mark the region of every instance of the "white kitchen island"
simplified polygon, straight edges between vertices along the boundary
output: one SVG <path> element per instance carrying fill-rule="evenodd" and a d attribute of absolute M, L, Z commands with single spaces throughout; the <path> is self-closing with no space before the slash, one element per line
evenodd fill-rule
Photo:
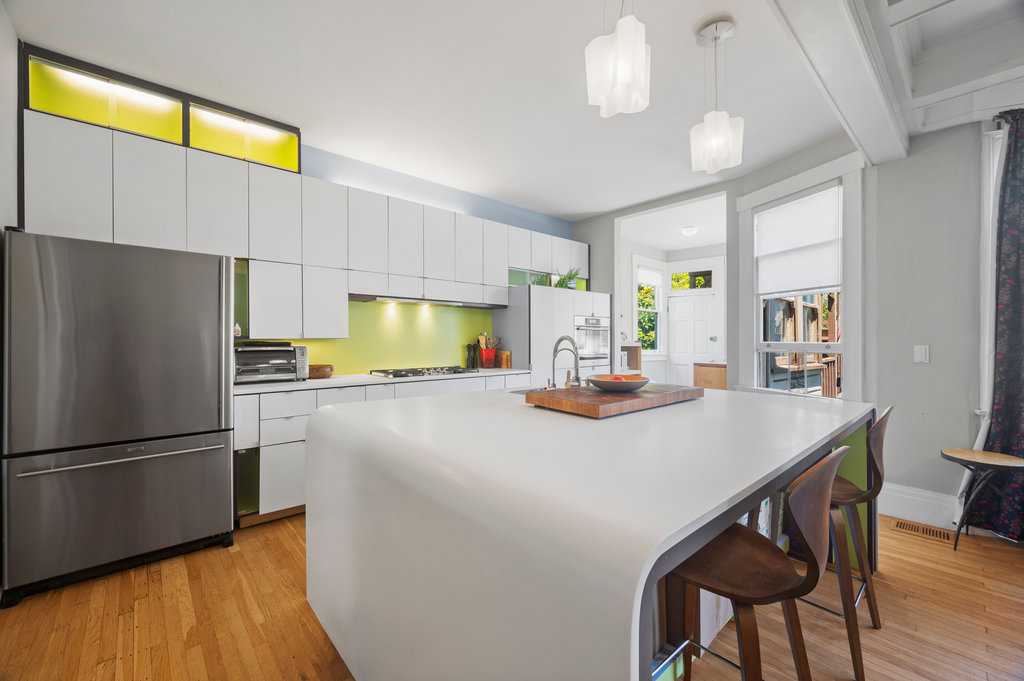
<path fill-rule="evenodd" d="M 787 396 L 710 390 L 702 399 L 599 420 L 527 406 L 519 393 L 489 392 L 336 406 L 318 410 L 310 420 L 307 436 L 307 598 L 357 681 L 542 681 L 651 679 L 655 582 L 758 501 L 786 484 L 874 415 L 870 404 Z"/>

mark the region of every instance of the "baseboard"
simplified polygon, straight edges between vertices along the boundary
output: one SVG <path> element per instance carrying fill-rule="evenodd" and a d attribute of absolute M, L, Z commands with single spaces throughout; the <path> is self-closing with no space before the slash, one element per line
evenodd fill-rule
<path fill-rule="evenodd" d="M 886 482 L 878 498 L 878 509 L 880 514 L 942 528 L 956 527 L 956 496 L 949 494 L 943 494 L 927 490 Z"/>

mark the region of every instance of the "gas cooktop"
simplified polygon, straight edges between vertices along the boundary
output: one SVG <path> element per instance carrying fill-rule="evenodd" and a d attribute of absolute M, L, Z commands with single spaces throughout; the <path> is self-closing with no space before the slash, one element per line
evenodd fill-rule
<path fill-rule="evenodd" d="M 458 374 L 469 373 L 477 373 L 478 369 L 460 367 L 458 366 L 447 366 L 443 367 L 408 368 L 400 369 L 370 370 L 371 375 L 394 378 Z"/>

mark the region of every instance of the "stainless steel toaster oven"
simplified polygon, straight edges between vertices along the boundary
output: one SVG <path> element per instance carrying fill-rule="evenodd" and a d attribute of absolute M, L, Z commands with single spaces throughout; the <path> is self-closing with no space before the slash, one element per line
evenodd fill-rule
<path fill-rule="evenodd" d="M 308 379 L 308 362 L 307 347 L 300 345 L 248 345 L 235 347 L 234 384 L 271 381 L 295 381 Z"/>

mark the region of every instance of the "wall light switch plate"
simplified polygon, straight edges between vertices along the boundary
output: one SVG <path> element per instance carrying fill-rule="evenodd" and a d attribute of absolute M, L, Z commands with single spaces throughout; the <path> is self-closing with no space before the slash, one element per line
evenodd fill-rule
<path fill-rule="evenodd" d="M 929 345 L 914 345 L 914 355 L 913 359 L 914 363 L 921 363 L 925 364 L 929 363 Z"/>

